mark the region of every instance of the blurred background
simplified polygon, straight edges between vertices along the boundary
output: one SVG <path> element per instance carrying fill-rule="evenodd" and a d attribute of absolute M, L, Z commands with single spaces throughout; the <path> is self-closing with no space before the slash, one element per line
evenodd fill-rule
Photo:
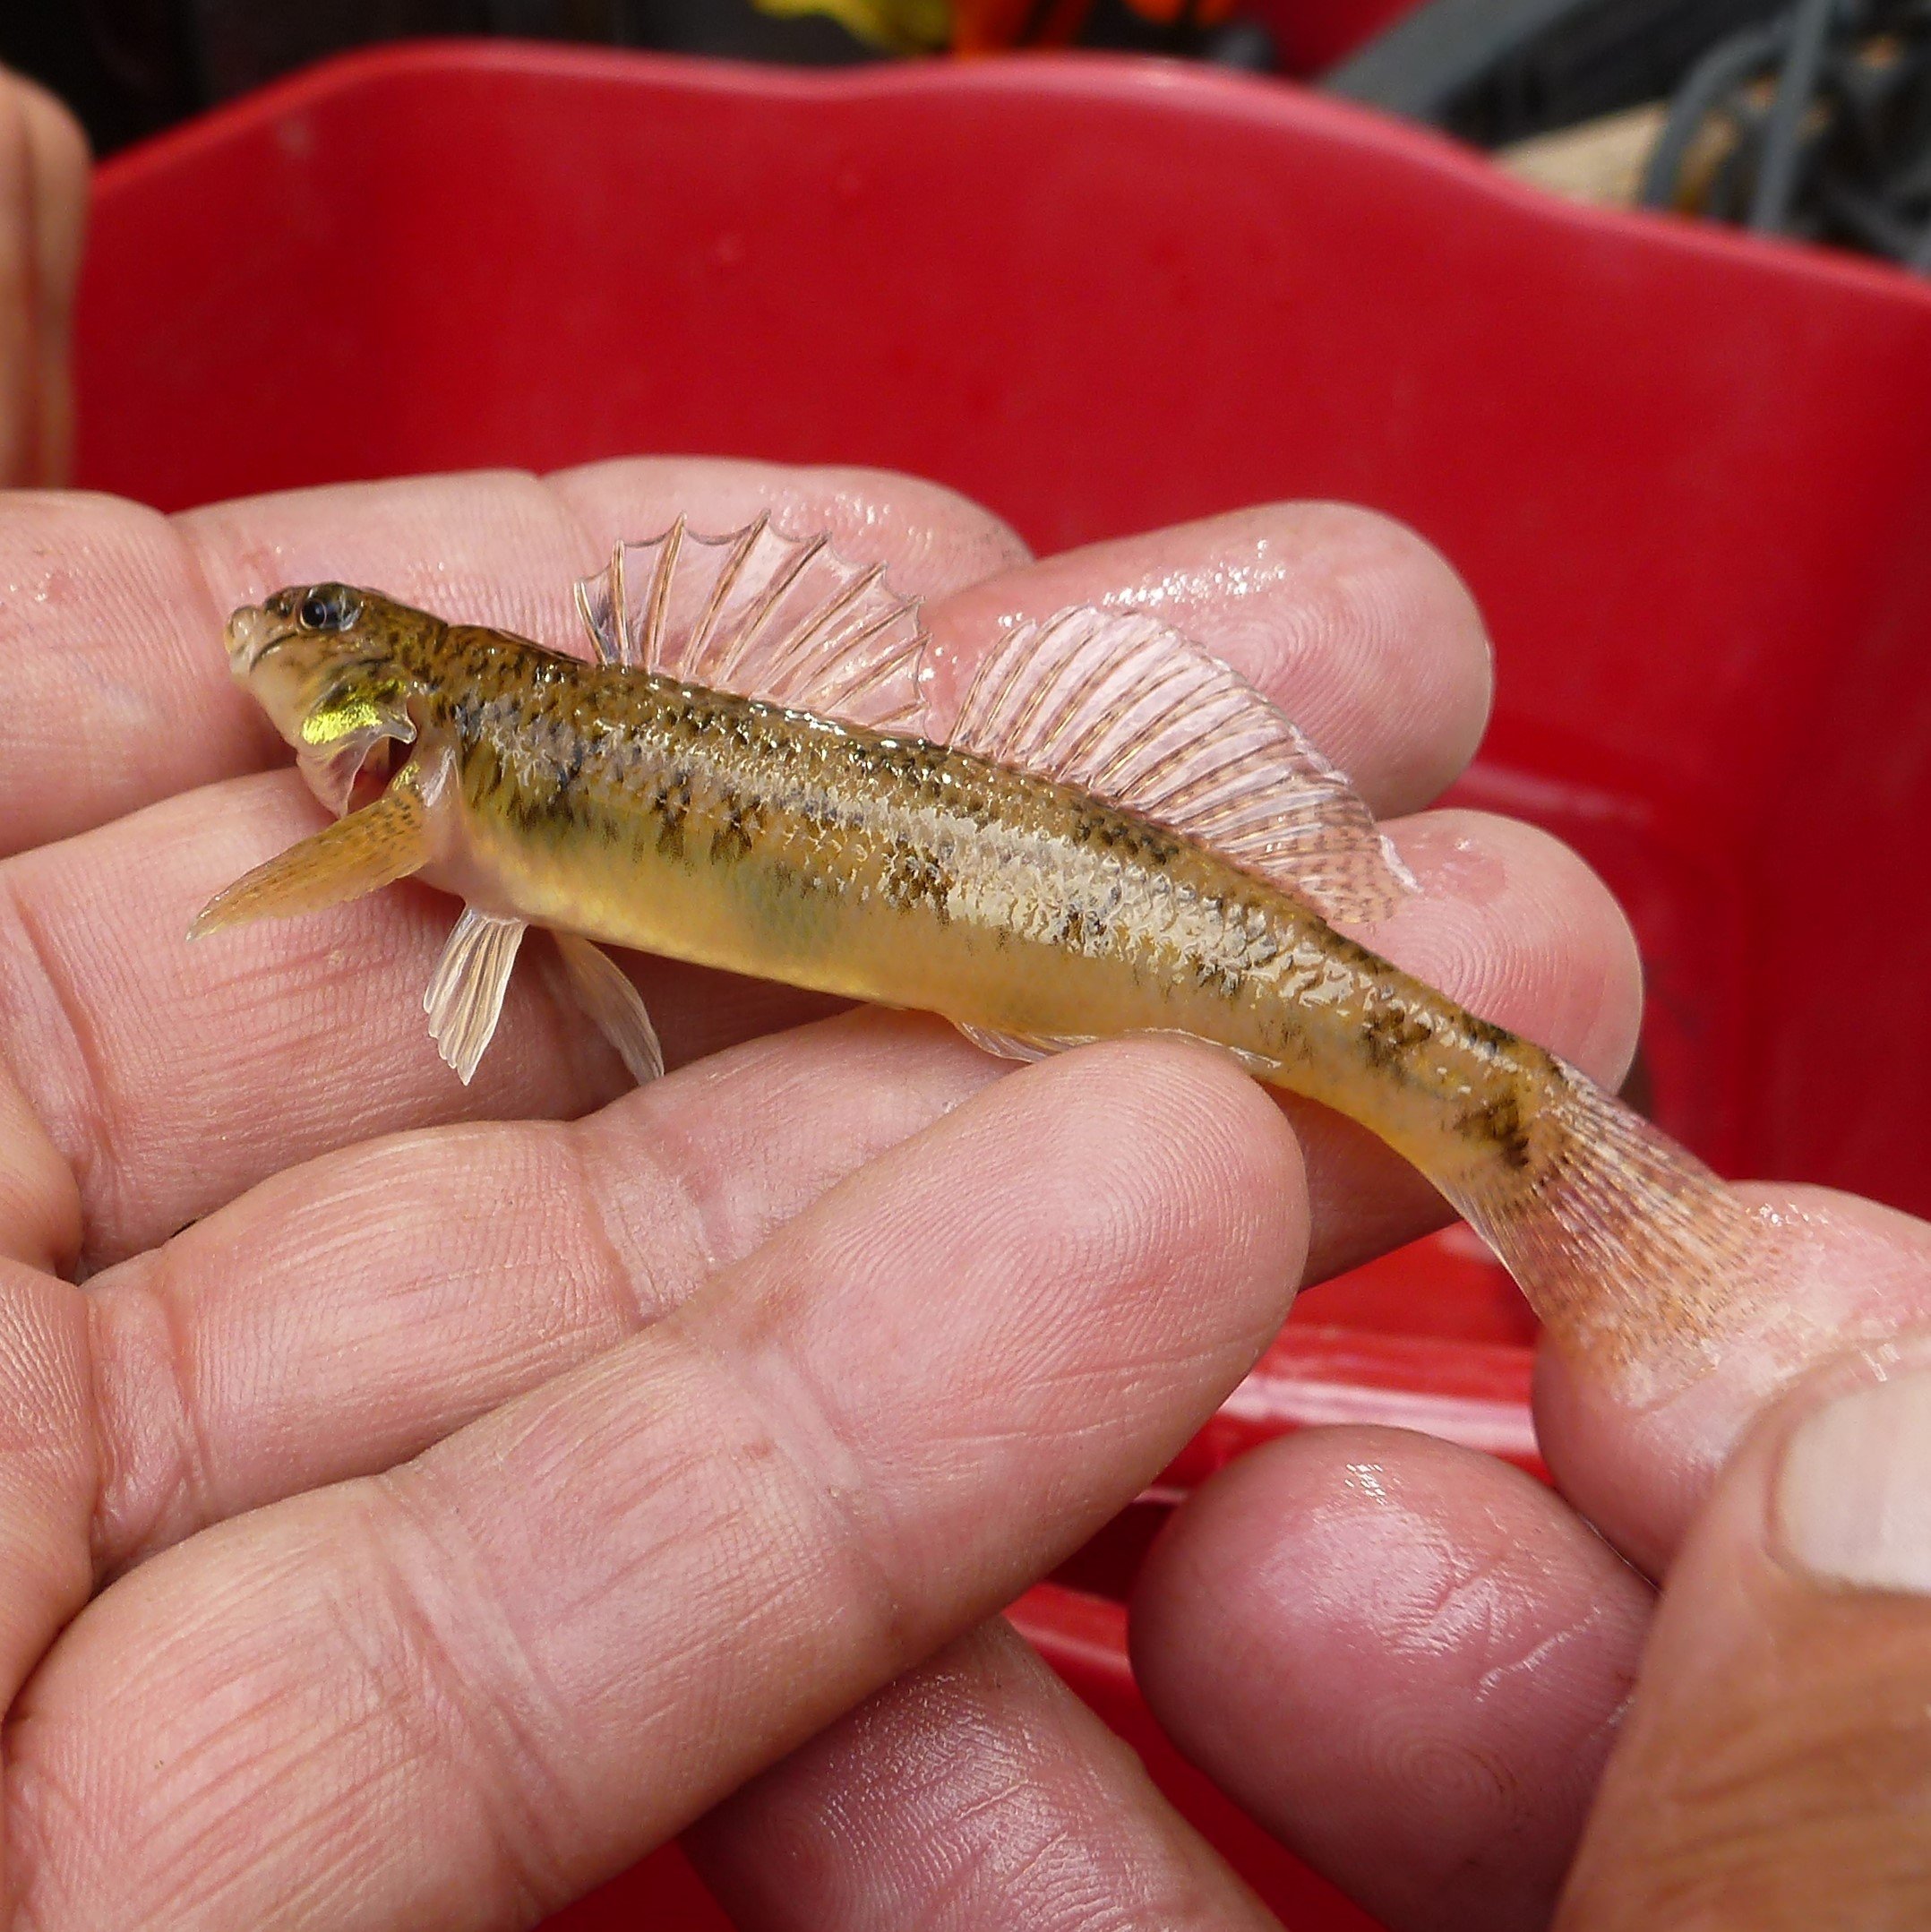
<path fill-rule="evenodd" d="M 1143 52 L 1310 80 L 1326 90 L 1432 125 L 1495 154 L 1512 172 L 1584 201 L 1670 208 L 1868 252 L 1931 272 L 1931 0 L 1360 0 L 1315 7 L 1290 0 L 71 0 L 9 9 L 0 20 L 0 59 L 47 82 L 78 110 L 103 154 L 331 52 L 383 40 L 439 35 L 522 37 L 822 67 L 887 59 L 1065 47 Z"/>

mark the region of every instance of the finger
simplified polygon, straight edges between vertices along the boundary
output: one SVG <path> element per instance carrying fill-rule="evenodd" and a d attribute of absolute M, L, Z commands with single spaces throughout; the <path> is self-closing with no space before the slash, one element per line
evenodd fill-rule
<path fill-rule="evenodd" d="M 1277 1923 L 1160 1793 L 1135 1757 L 1003 1622 L 994 1620 L 896 1682 L 727 1800 L 684 1836 L 684 1846 L 741 1932 L 1079 1932 L 1143 1928 L 1151 1932 L 1230 1932 Z"/>
<path fill-rule="evenodd" d="M 223 1212 L 90 1281 L 88 1294 L 103 1470 L 91 1534 L 101 1570 L 111 1575 L 209 1524 L 282 1498 L 399 1464 L 503 1402 L 606 1350 L 679 1305 L 717 1270 L 738 1262 L 837 1181 L 942 1116 L 996 1078 L 995 1065 L 949 1031 L 915 1019 L 866 1013 L 753 1043 L 663 1080 L 576 1124 L 505 1123 L 382 1139 L 269 1181 Z"/>
<path fill-rule="evenodd" d="M 73 1172 L 16 1084 L 0 1067 L 0 1254 L 47 1274 L 61 1275 L 73 1265 L 82 1240 L 82 1207 L 79 1189 Z"/>
<path fill-rule="evenodd" d="M 1650 1589 L 1541 1484 L 1489 1457 L 1404 1431 L 1336 1427 L 1283 1439 L 1235 1463 L 1182 1506 L 1150 1555 L 1132 1602 L 1131 1639 L 1136 1676 L 1154 1711 L 1184 1752 L 1265 1825 L 1397 1932 L 1507 1932 L 1546 1925 L 1635 1669 L 1652 1600 Z"/>
<path fill-rule="evenodd" d="M 991 514 L 937 485 L 879 471 L 791 469 L 720 459 L 604 464 L 548 481 L 520 474 L 483 473 L 307 490 L 218 505 L 173 519 L 111 498 L 53 495 L 16 498 L 0 528 L 0 567 L 11 700 L 0 722 L 0 848 L 17 852 L 103 823 L 174 794 L 287 760 L 255 704 L 231 680 L 221 637 L 228 611 L 286 583 L 334 577 L 371 584 L 451 618 L 493 623 L 568 649 L 578 648 L 572 582 L 606 560 L 614 540 L 656 532 L 682 511 L 701 525 L 740 520 L 746 500 L 777 498 L 789 513 L 883 561 L 906 595 L 943 595 L 991 561 L 1013 562 L 1024 551 Z"/>
<path fill-rule="evenodd" d="M 10 392 L 0 412 L 0 481 L 11 485 L 56 484 L 64 479 L 72 447 L 71 345 L 73 306 L 89 187 L 86 142 L 73 118 L 54 97 L 19 77 L 0 72 L 0 367 L 11 380 Z"/>
<path fill-rule="evenodd" d="M 702 504 L 709 533 L 739 529 L 768 512 L 780 529 L 797 536 L 828 531 L 835 547 L 850 562 L 886 562 L 890 586 L 903 594 L 940 600 L 988 576 L 1022 565 L 1030 556 L 1023 539 L 991 511 L 945 487 L 905 474 L 852 468 L 790 466 L 746 460 L 671 456 L 605 461 L 552 474 L 545 481 L 584 528 L 614 542 L 657 536 L 692 504 Z"/>
<path fill-rule="evenodd" d="M 202 1926 L 255 1925 L 277 1915 L 346 1926 L 537 1915 L 636 1857 L 891 1678 L 991 1612 L 1136 1492 L 1250 1363 L 1283 1317 L 1306 1234 L 1297 1149 L 1274 1108 L 1213 1054 L 1138 1042 L 1076 1054 L 1001 1082 L 853 1177 L 706 1293 L 598 1360 L 506 1406 L 390 1475 L 257 1511 L 138 1569 L 93 1602 L 35 1679 L 13 1723 L 10 1793 L 18 1830 L 37 1848 L 21 1910 L 42 1926 L 159 1924 L 191 1905 Z"/>
<path fill-rule="evenodd" d="M 1487 722 L 1492 672 L 1485 629 L 1467 591 L 1438 554 L 1408 528 L 1368 511 L 1331 503 L 1267 505 L 1074 550 L 977 584 L 929 613 L 936 646 L 936 702 L 955 702 L 984 642 L 1011 623 L 1083 603 L 1148 611 L 1218 655 L 1275 699 L 1384 816 L 1428 805 L 1469 761 Z"/>
<path fill-rule="evenodd" d="M 88 1528 L 97 1471 L 88 1417 L 88 1367 L 80 1294 L 72 1286 L 0 1254 L 0 1699 L 8 1707 L 61 1631 L 85 1604 L 94 1584 Z M 11 1901 L 21 1891 L 22 1865 L 31 1858 L 9 1832 L 0 1842 L 0 1885 Z"/>
<path fill-rule="evenodd" d="M 1557 1923 L 1567 1932 L 1672 1925 L 1778 1928 L 1916 1926 L 1931 1916 L 1931 1363 L 1922 1337 L 1873 1351 L 1818 1378 L 1751 1436 L 1691 1533 L 1663 1599 L 1631 1714 L 1613 1756 Z"/>
<path fill-rule="evenodd" d="M 71 468 L 74 433 L 72 363 L 74 313 L 89 202 L 90 159 L 86 136 L 64 105 L 44 90 L 29 86 L 24 103 L 35 197 L 35 265 L 39 363 L 39 468 L 35 481 L 52 487 L 65 484 Z"/>
<path fill-rule="evenodd" d="M 1738 1284 L 1738 1326 L 1711 1361 L 1682 1364 L 1674 1386 L 1646 1402 L 1549 1351 L 1539 1361 L 1535 1397 L 1540 1446 L 1567 1494 L 1632 1559 L 1654 1576 L 1665 1574 L 1686 1526 L 1751 1421 L 1776 1395 L 1843 1349 L 1931 1321 L 1931 1226 L 1872 1203 L 1820 1189 L 1756 1185 L 1741 1190 L 1763 1216 L 1762 1263 L 1754 1279 Z"/>

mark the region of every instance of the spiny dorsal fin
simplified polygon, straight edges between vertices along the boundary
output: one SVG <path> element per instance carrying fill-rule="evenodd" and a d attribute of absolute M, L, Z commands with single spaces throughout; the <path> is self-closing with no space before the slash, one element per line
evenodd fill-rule
<path fill-rule="evenodd" d="M 1369 923 L 1386 917 L 1417 884 L 1350 783 L 1262 693 L 1201 648 L 1148 614 L 1080 606 L 1008 629 L 974 677 L 949 739 L 957 747 L 1082 789 L 1208 846 L 1232 863 L 1298 896 L 1330 919 Z"/>
<path fill-rule="evenodd" d="M 886 585 L 884 565 L 855 566 L 837 555 L 826 535 L 794 539 L 775 528 L 768 512 L 741 530 L 719 537 L 696 535 L 682 517 L 653 542 L 618 545 L 607 570 L 576 585 L 578 606 L 599 661 L 641 667 L 683 683 L 816 712 L 877 730 L 918 731 L 923 715 L 922 669 L 925 635 L 916 600 L 902 599 Z"/>

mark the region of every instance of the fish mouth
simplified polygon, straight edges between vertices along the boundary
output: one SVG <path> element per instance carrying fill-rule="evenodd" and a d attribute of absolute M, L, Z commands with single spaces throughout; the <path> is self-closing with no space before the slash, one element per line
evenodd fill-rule
<path fill-rule="evenodd" d="M 246 678 L 268 650 L 295 634 L 296 627 L 273 616 L 264 606 L 243 606 L 235 610 L 226 626 L 226 640 L 232 674 L 238 678 Z"/>

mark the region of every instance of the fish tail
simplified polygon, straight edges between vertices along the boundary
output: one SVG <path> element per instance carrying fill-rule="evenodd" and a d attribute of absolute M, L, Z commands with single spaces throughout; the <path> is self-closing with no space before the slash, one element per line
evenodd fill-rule
<path fill-rule="evenodd" d="M 1566 1351 L 1589 1359 L 1626 1389 L 1636 1383 L 1655 1390 L 1691 1380 L 1711 1365 L 1724 1337 L 1757 1324 L 1770 1284 L 1764 1223 L 1721 1179 L 1682 1146 L 1583 1075 L 1552 1057 L 1508 1157 L 1492 1150 L 1480 1162 L 1461 1153 L 1449 1172 L 1430 1172 L 1430 1178 L 1510 1270 L 1546 1328 Z"/>

